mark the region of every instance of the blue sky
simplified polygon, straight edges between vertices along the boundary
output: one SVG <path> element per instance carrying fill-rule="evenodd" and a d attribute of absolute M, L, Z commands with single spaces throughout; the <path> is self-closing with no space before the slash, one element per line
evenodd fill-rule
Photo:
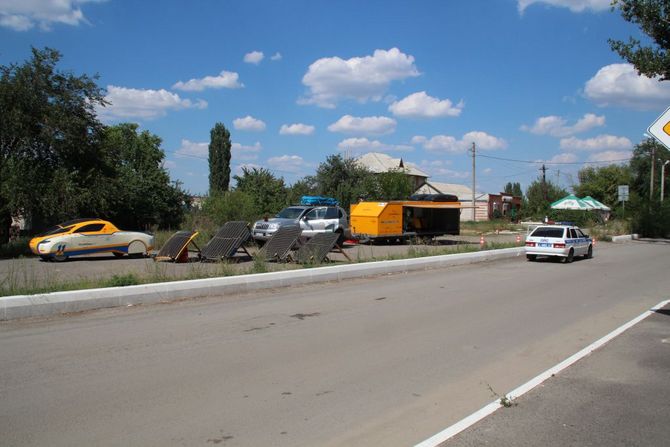
<path fill-rule="evenodd" d="M 617 163 L 627 159 L 652 121 L 670 105 L 670 84 L 642 77 L 610 50 L 607 38 L 645 37 L 609 7 L 610 0 L 332 1 L 254 1 L 0 0 L 0 65 L 27 60 L 31 46 L 56 48 L 63 53 L 60 69 L 98 75 L 112 105 L 98 112 L 104 123 L 134 122 L 162 138 L 168 172 L 194 194 L 205 194 L 208 188 L 207 143 L 214 123 L 223 122 L 230 131 L 233 144 L 233 175 L 243 166 L 265 167 L 289 183 L 312 173 L 331 153 L 355 156 L 372 151 L 383 152 L 413 164 L 430 175 L 431 181 L 471 185 L 472 161 L 467 149 L 477 143 L 476 175 L 478 191 L 498 193 L 507 182 L 520 182 L 524 189 L 540 174 L 539 167 L 546 162 L 548 178 L 566 188 L 577 181 L 577 172 L 589 162 Z"/>

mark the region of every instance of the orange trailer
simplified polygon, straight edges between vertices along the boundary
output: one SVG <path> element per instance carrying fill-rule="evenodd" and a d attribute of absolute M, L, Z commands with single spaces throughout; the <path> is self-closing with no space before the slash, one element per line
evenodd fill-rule
<path fill-rule="evenodd" d="M 351 206 L 350 215 L 350 225 L 352 237 L 363 240 L 386 239 L 404 239 L 414 237 L 435 237 L 443 235 L 458 235 L 460 231 L 460 213 L 461 205 L 455 196 L 445 195 L 423 195 L 410 198 L 416 200 L 380 202 L 361 202 Z"/>

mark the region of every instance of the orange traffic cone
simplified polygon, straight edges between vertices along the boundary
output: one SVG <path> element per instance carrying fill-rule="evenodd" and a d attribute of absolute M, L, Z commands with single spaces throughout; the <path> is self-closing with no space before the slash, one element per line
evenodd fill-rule
<path fill-rule="evenodd" d="M 481 235 L 480 238 L 480 246 L 483 246 L 485 244 L 485 240 L 483 235 Z"/>
<path fill-rule="evenodd" d="M 518 245 L 521 241 L 521 237 L 522 236 L 518 235 L 516 237 L 516 242 Z"/>

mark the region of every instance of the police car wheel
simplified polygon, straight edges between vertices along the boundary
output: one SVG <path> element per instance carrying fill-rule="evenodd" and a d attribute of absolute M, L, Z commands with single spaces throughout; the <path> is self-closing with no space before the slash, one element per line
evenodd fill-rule
<path fill-rule="evenodd" d="M 591 244 L 588 249 L 587 254 L 585 256 L 586 259 L 591 259 L 593 256 L 593 250 Z"/>
<path fill-rule="evenodd" d="M 573 262 L 574 256 L 574 250 L 572 249 L 571 248 L 567 256 L 568 257 L 563 258 L 564 263 L 569 263 Z"/>
<path fill-rule="evenodd" d="M 530 254 L 526 255 L 528 261 L 535 261 L 536 259 L 536 255 L 535 255 Z"/>

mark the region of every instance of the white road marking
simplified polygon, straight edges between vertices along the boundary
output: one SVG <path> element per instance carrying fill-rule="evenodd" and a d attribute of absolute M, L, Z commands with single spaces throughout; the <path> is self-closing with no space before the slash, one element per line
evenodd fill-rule
<path fill-rule="evenodd" d="M 659 303 L 647 311 L 616 329 L 575 354 L 520 386 L 505 395 L 507 399 L 512 400 L 521 396 L 534 388 L 549 378 L 570 366 L 579 360 L 585 357 L 611 340 L 670 303 L 670 300 L 666 300 Z M 447 440 L 478 422 L 502 407 L 499 398 L 475 412 L 442 431 L 423 441 L 415 445 L 415 447 L 436 447 Z"/>

